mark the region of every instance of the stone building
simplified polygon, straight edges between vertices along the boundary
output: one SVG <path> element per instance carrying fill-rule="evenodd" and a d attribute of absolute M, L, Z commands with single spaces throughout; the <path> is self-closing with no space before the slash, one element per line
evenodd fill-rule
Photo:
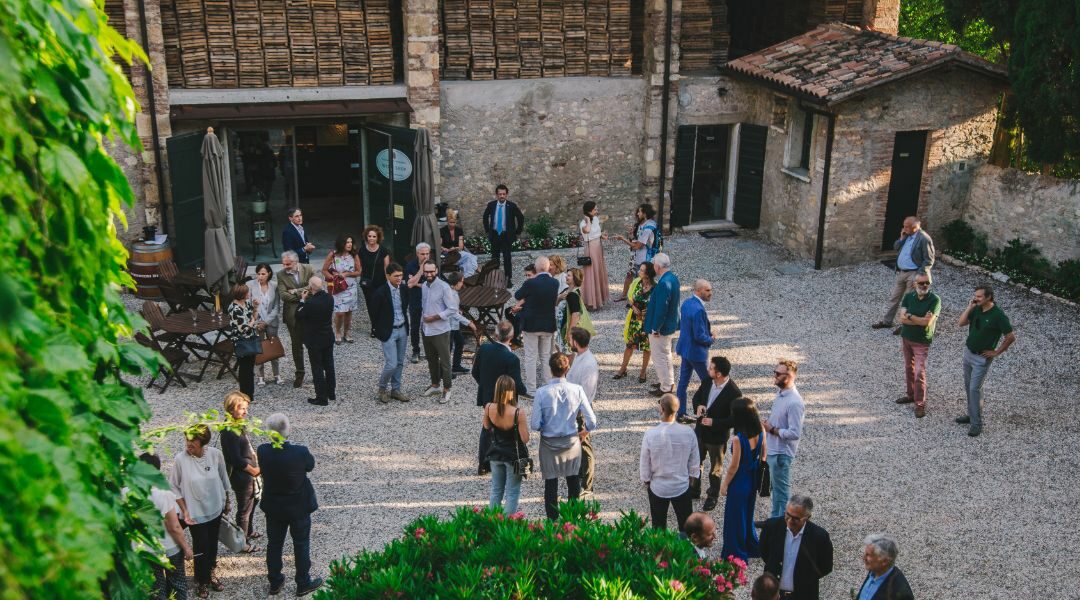
<path fill-rule="evenodd" d="M 507 184 L 531 221 L 545 213 L 563 230 L 575 224 L 585 199 L 600 202 L 611 232 L 628 223 L 637 202 L 658 204 L 666 226 L 722 219 L 765 230 L 804 253 L 815 241 L 817 195 L 777 182 L 779 171 L 764 167 L 788 146 L 774 121 L 778 92 L 806 102 L 814 98 L 764 85 L 724 65 L 834 21 L 895 34 L 900 0 L 785 0 L 764 4 L 750 0 L 106 0 L 113 24 L 147 50 L 152 70 L 136 64 L 129 71 L 142 110 L 137 124 L 145 147 L 140 154 L 116 151 L 140 200 L 129 216 L 128 238 L 136 239 L 146 223 L 170 234 L 179 264 L 201 261 L 201 192 L 198 188 L 198 144 L 207 127 L 213 126 L 228 150 L 230 180 L 229 225 L 238 252 L 263 260 L 279 252 L 285 206 L 300 205 L 308 227 L 324 250 L 339 232 L 357 233 L 365 223 L 382 224 L 397 255 L 404 252 L 413 214 L 410 193 L 412 127 L 428 128 L 435 155 L 436 195 L 460 211 L 467 236 L 480 233 L 479 215 L 497 183 Z M 842 233 L 848 209 L 859 205 L 854 196 L 830 211 L 829 235 Z M 903 86 L 881 87 L 877 109 L 854 98 L 845 103 L 869 114 L 889 104 L 887 96 Z M 858 143 L 857 122 L 840 119 L 837 139 Z M 871 244 L 840 252 L 829 264 L 853 259 Z M 822 157 L 823 126 L 817 125 L 811 149 Z M 839 145 L 835 160 L 853 161 L 854 148 Z M 782 174 L 808 189 L 818 186 L 814 161 L 808 183 Z M 978 90 L 987 89 L 986 75 L 966 72 Z M 970 115 L 991 115 L 991 103 L 982 103 Z M 874 151 L 891 153 L 892 132 Z M 959 86 L 942 94 L 975 96 Z M 812 106 L 831 111 L 831 103 L 818 98 Z M 942 125 L 926 123 L 925 130 L 941 131 Z M 787 209 L 791 219 L 773 216 Z"/>

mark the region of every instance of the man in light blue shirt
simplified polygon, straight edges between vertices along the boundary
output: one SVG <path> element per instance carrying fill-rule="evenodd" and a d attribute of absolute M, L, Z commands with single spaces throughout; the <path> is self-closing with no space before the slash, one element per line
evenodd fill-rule
<path fill-rule="evenodd" d="M 935 259 L 935 249 L 931 237 L 921 229 L 921 223 L 918 217 L 910 216 L 904 220 L 900 238 L 894 243 L 893 248 L 899 252 L 897 259 L 894 286 L 883 317 L 880 321 L 872 325 L 873 329 L 891 328 L 902 298 L 914 289 L 914 279 L 919 274 L 925 274 L 928 278 Z M 893 333 L 898 336 L 901 328 L 897 327 Z"/>
<path fill-rule="evenodd" d="M 438 278 L 437 268 L 434 262 L 429 261 L 422 266 L 423 283 L 422 288 L 422 339 L 432 385 L 422 394 L 426 396 L 439 395 L 438 402 L 444 404 L 449 402 L 452 382 L 450 336 L 451 332 L 450 319 L 459 312 L 459 299 L 447 282 Z M 438 387 L 441 379 L 442 387 Z"/>
<path fill-rule="evenodd" d="M 898 554 L 898 545 L 890 536 L 878 532 L 867 537 L 864 542 L 863 562 L 867 569 L 867 575 L 860 589 L 857 600 L 915 600 L 909 584 L 901 570 L 894 565 Z"/>
<path fill-rule="evenodd" d="M 580 492 L 581 439 L 597 428 L 596 419 L 584 388 L 564 379 L 570 367 L 569 357 L 561 353 L 551 354 L 548 364 L 553 377 L 548 384 L 537 389 L 529 422 L 530 429 L 540 432 L 539 462 L 545 481 L 544 499 L 547 517 L 552 521 L 558 518 L 558 481 L 561 476 L 566 479 L 567 497 L 572 500 L 579 498 Z M 579 434 L 577 420 L 579 412 L 583 418 L 584 428 Z"/>
<path fill-rule="evenodd" d="M 790 468 L 796 454 L 803 427 L 805 404 L 794 383 L 798 367 L 794 360 L 780 360 L 774 371 L 774 381 L 779 391 L 773 402 L 769 418 L 761 423 L 766 432 L 767 462 L 769 467 L 772 490 L 771 518 L 782 516 L 790 496 Z"/>

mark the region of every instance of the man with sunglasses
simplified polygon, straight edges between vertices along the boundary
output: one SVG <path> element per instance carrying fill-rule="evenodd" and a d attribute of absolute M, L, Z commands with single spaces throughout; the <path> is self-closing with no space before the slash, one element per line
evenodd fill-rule
<path fill-rule="evenodd" d="M 926 367 L 929 348 L 933 338 L 937 319 L 941 309 L 941 298 L 930 290 L 930 276 L 920 272 L 915 279 L 915 291 L 907 293 L 901 302 L 899 313 L 902 342 L 901 348 L 903 357 L 906 387 L 906 394 L 895 401 L 899 404 L 915 404 L 915 418 L 923 418 L 926 413 Z"/>
<path fill-rule="evenodd" d="M 760 548 L 765 572 L 770 573 L 779 579 L 780 596 L 781 600 L 816 600 L 820 597 L 819 580 L 831 573 L 833 568 L 833 548 L 829 534 L 825 529 L 810 521 L 814 505 L 811 498 L 796 493 L 785 506 L 783 515 L 769 519 L 764 523 L 760 539 Z"/>
<path fill-rule="evenodd" d="M 982 386 L 993 359 L 1005 352 L 1015 340 L 1015 335 L 1008 317 L 995 303 L 993 289 L 988 284 L 976 287 L 974 295 L 957 322 L 960 327 L 968 326 L 969 330 L 963 356 L 963 370 L 968 409 L 968 413 L 955 419 L 958 424 L 970 424 L 968 436 L 977 437 L 982 432 Z"/>
<path fill-rule="evenodd" d="M 805 404 L 794 383 L 798 368 L 797 364 L 794 360 L 781 359 L 774 370 L 774 382 L 779 391 L 772 404 L 769 418 L 761 423 L 767 435 L 766 441 L 767 455 L 766 459 L 769 469 L 772 489 L 771 518 L 779 517 L 783 512 L 790 494 L 790 469 L 796 454 L 803 427 Z"/>

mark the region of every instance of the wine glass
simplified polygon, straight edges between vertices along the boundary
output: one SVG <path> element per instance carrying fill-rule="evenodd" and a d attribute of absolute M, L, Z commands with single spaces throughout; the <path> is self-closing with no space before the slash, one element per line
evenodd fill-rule
<path fill-rule="evenodd" d="M 189 311 L 191 315 L 193 325 L 197 323 L 197 313 L 196 309 L 192 308 Z"/>

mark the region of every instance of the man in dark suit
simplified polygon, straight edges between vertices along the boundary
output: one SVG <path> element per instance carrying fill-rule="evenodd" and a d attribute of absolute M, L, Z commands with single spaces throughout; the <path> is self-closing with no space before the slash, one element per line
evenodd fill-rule
<path fill-rule="evenodd" d="M 831 573 L 833 565 L 833 548 L 829 534 L 821 527 L 809 521 L 813 508 L 811 498 L 795 493 L 789 499 L 784 516 L 772 518 L 765 522 L 760 536 L 760 547 L 765 571 L 777 576 L 780 580 L 781 598 L 795 600 L 817 600 L 819 596 L 819 580 Z"/>
<path fill-rule="evenodd" d="M 308 289 L 302 292 L 296 318 L 302 323 L 304 344 L 307 348 L 312 369 L 313 381 L 315 389 L 315 398 L 308 399 L 309 403 L 321 406 L 328 406 L 328 400 L 336 400 L 336 379 L 333 352 L 335 338 L 332 327 L 333 299 L 325 290 L 323 280 L 319 277 L 312 277 L 309 281 Z"/>
<path fill-rule="evenodd" d="M 712 299 L 712 286 L 706 279 L 697 279 L 694 286 L 694 294 L 681 304 L 680 333 L 675 349 L 681 360 L 680 375 L 676 391 L 680 403 L 677 417 L 684 425 L 694 421 L 687 414 L 687 389 L 692 375 L 695 371 L 703 384 L 708 378 L 707 366 L 709 349 L 715 338 L 712 333 L 705 303 Z"/>
<path fill-rule="evenodd" d="M 889 536 L 882 533 L 872 534 L 865 539 L 863 560 L 868 572 L 860 589 L 857 600 L 915 600 L 909 584 L 901 570 L 894 565 L 898 554 L 898 544 Z"/>
<path fill-rule="evenodd" d="M 310 242 L 306 236 L 303 226 L 303 215 L 299 208 L 293 207 L 288 209 L 286 213 L 289 223 L 285 225 L 282 234 L 282 241 L 283 251 L 291 251 L 296 252 L 299 262 L 307 265 L 310 261 L 310 253 L 314 251 L 315 245 Z"/>
<path fill-rule="evenodd" d="M 516 203 L 508 201 L 508 187 L 500 183 L 496 189 L 496 199 L 489 202 L 483 214 L 483 226 L 491 246 L 492 259 L 497 260 L 501 253 L 507 288 L 511 287 L 512 272 L 511 267 L 511 256 L 512 246 L 522 232 L 524 225 L 524 219 L 523 214 Z"/>
<path fill-rule="evenodd" d="M 731 363 L 724 356 L 714 356 L 709 361 L 707 371 L 709 378 L 704 381 L 693 397 L 693 405 L 697 420 L 696 430 L 701 461 L 701 474 L 708 473 L 709 485 L 702 510 L 707 512 L 712 510 L 717 506 L 723 467 L 723 458 L 732 425 L 731 414 L 731 402 L 742 396 L 741 391 L 737 385 L 730 377 Z M 693 495 L 695 499 L 700 497 L 701 479 L 694 483 Z M 706 457 L 709 462 L 709 468 L 707 472 L 705 465 Z"/>
<path fill-rule="evenodd" d="M 391 263 L 385 270 L 387 283 L 378 287 L 372 294 L 370 301 L 374 335 L 380 341 L 384 358 L 384 366 L 380 375 L 377 400 L 385 404 L 392 398 L 402 402 L 410 402 L 409 398 L 401 389 L 403 372 L 407 347 L 409 325 L 408 290 L 402 267 L 396 263 Z"/>
<path fill-rule="evenodd" d="M 502 320 L 497 325 L 496 336 L 498 341 L 485 343 L 477 350 L 473 362 L 471 374 L 477 385 L 476 405 L 481 408 L 493 401 L 496 382 L 501 375 L 508 375 L 513 377 L 519 396 L 527 392 L 521 377 L 520 361 L 512 351 L 509 345 L 514 336 L 514 327 L 508 320 Z M 478 457 L 478 476 L 490 472 L 490 466 L 486 457 L 491 440 L 489 431 L 482 428 L 480 435 Z"/>
<path fill-rule="evenodd" d="M 310 543 L 311 515 L 318 507 L 315 493 L 307 474 L 315 468 L 315 460 L 306 447 L 285 441 L 281 447 L 275 448 L 272 443 L 261 444 L 256 451 L 263 481 L 263 494 L 260 505 L 266 516 L 268 542 L 266 560 L 271 595 L 279 594 L 286 580 L 282 574 L 282 553 L 286 532 L 291 533 L 294 549 L 296 593 L 299 597 L 312 592 L 322 586 L 322 578 L 310 578 Z M 287 439 L 289 432 L 289 420 L 283 413 L 274 413 L 265 420 L 264 426 Z"/>
<path fill-rule="evenodd" d="M 303 327 L 297 315 L 301 293 L 308 288 L 310 278 L 317 274 L 311 265 L 304 265 L 299 262 L 297 253 L 293 251 L 284 251 L 281 256 L 283 268 L 277 275 L 277 292 L 282 301 L 283 309 L 283 317 L 290 335 L 292 354 L 295 370 L 294 389 L 302 386 L 305 370 L 303 348 Z"/>
<path fill-rule="evenodd" d="M 547 272 L 550 265 L 547 257 L 541 256 L 535 260 L 536 276 L 524 282 L 515 294 L 515 299 L 523 302 L 517 317 L 521 327 L 524 347 L 524 379 L 528 396 L 534 396 L 537 388 L 537 362 L 541 363 L 544 374 L 544 380 L 541 385 L 546 385 L 551 376 L 548 360 L 553 350 L 552 342 L 556 329 L 555 309 L 559 291 L 559 283 Z"/>

